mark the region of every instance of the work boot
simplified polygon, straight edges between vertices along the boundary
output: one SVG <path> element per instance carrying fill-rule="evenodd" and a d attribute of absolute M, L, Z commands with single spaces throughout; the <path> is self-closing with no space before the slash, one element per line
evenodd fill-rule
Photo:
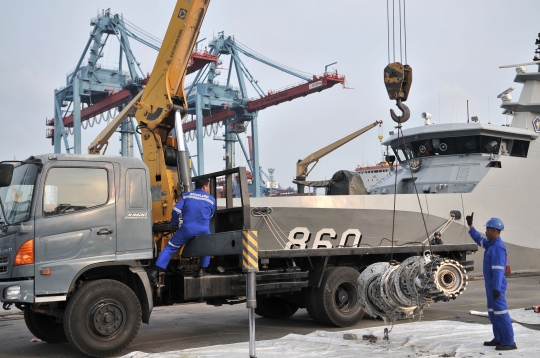
<path fill-rule="evenodd" d="M 147 270 L 147 274 L 151 284 L 153 285 L 156 284 L 159 273 L 159 268 L 155 266 L 153 266 Z"/>
<path fill-rule="evenodd" d="M 501 343 L 494 340 L 491 341 L 488 341 L 484 342 L 483 346 L 499 346 L 500 344 Z"/>
<path fill-rule="evenodd" d="M 517 349 L 517 347 L 515 343 L 511 345 L 497 345 L 495 349 L 498 350 L 512 350 Z"/>

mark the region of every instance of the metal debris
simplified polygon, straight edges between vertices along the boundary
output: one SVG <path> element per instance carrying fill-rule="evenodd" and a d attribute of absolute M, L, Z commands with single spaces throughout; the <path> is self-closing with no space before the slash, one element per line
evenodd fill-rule
<path fill-rule="evenodd" d="M 385 262 L 381 262 L 370 265 L 360 275 L 358 281 L 358 290 L 361 304 L 365 312 L 373 317 L 381 317 L 387 322 L 393 323 L 400 318 L 409 318 L 421 313 L 424 308 L 435 302 L 454 300 L 466 290 L 467 280 L 466 271 L 460 263 L 454 260 L 440 257 L 427 252 L 422 256 L 409 257 L 400 264 L 392 264 Z"/>

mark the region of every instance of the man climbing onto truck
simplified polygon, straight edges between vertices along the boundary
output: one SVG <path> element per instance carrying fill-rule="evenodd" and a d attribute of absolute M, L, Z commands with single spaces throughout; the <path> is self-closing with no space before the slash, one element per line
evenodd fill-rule
<path fill-rule="evenodd" d="M 159 273 L 159 269 L 166 270 L 172 256 L 186 243 L 196 236 L 201 235 L 210 234 L 210 220 L 214 214 L 216 209 L 216 200 L 209 194 L 210 190 L 208 178 L 199 178 L 195 180 L 195 190 L 182 194 L 181 198 L 175 205 L 172 210 L 172 218 L 171 223 L 174 228 L 180 226 L 157 258 L 155 266 L 149 269 L 148 272 L 151 282 L 155 282 Z M 204 269 L 208 267 L 210 260 L 210 256 L 204 256 L 200 258 L 200 268 L 197 276 L 204 276 Z M 182 217 L 183 223 L 179 225 L 180 216 Z"/>

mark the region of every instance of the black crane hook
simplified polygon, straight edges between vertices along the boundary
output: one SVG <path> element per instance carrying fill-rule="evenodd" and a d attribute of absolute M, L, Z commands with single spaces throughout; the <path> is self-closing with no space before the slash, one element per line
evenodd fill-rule
<path fill-rule="evenodd" d="M 406 105 L 402 103 L 401 98 L 397 98 L 396 103 L 397 107 L 402 111 L 402 115 L 401 116 L 397 116 L 393 109 L 390 109 L 390 113 L 392 118 L 395 122 L 400 124 L 406 122 L 410 117 L 410 109 Z"/>

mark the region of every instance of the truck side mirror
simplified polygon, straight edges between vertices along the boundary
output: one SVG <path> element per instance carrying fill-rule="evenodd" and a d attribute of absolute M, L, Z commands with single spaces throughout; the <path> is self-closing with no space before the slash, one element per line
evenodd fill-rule
<path fill-rule="evenodd" d="M 14 169 L 14 166 L 11 164 L 0 163 L 0 187 L 6 187 L 11 185 L 12 178 Z"/>

